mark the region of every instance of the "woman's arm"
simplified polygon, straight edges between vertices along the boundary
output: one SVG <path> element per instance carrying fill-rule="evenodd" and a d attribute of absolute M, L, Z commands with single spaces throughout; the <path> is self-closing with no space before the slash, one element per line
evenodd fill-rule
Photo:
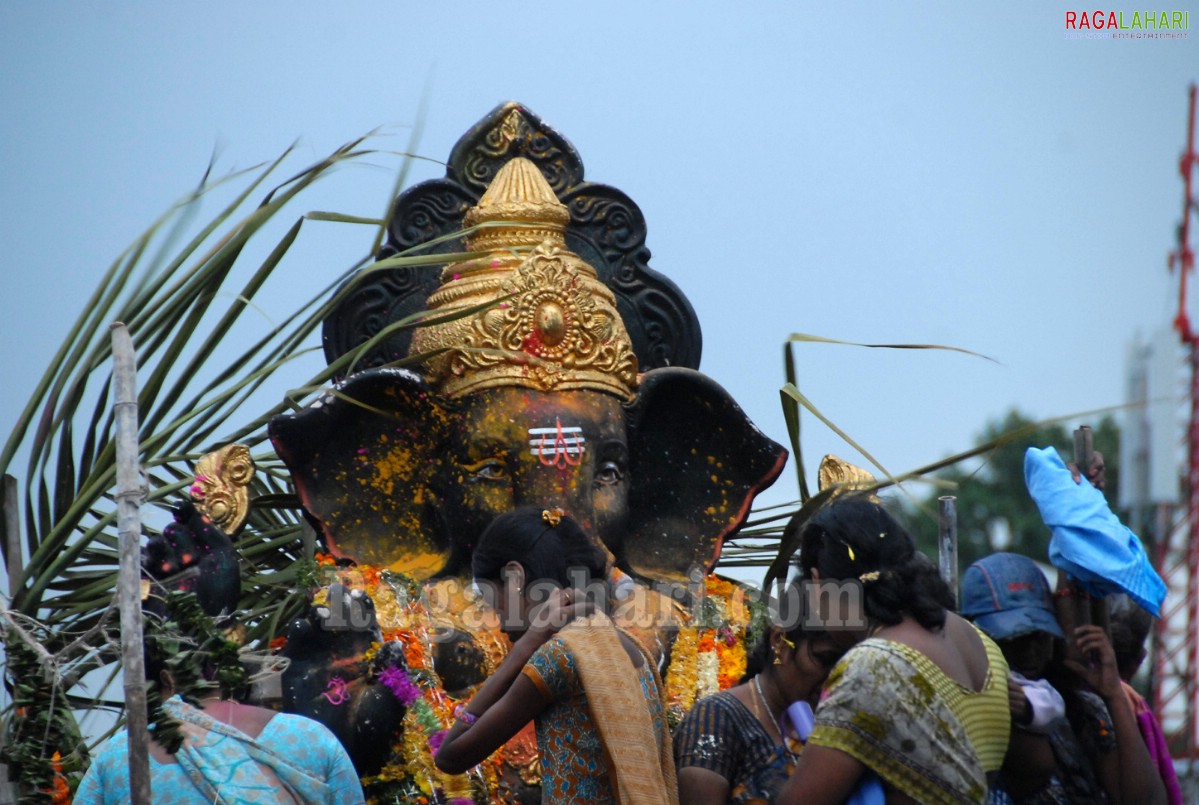
<path fill-rule="evenodd" d="M 447 773 L 461 774 L 477 765 L 497 750 L 546 707 L 547 703 L 535 685 L 526 677 L 519 674 L 523 661 L 516 668 L 516 678 L 508 682 L 508 686 L 496 703 L 487 708 L 474 724 L 469 725 L 461 718 L 452 726 L 437 752 L 435 762 L 438 768 Z M 502 664 L 500 669 L 488 681 L 475 697 L 482 696 L 491 680 L 497 678 L 504 669 Z M 473 699 L 467 712 L 476 708 Z"/>
<path fill-rule="evenodd" d="M 574 615 L 582 614 L 586 611 L 583 604 L 569 606 L 562 590 L 554 591 L 544 606 L 534 613 L 535 625 L 516 641 L 508 655 L 475 695 L 464 710 L 466 716 L 456 720 L 447 733 L 435 757 L 437 767 L 448 773 L 462 773 L 476 765 L 491 754 L 546 708 L 547 703 L 535 685 L 520 672 L 540 646 Z"/>
<path fill-rule="evenodd" d="M 782 790 L 777 801 L 778 805 L 837 805 L 845 801 L 858 783 L 866 769 L 865 765 L 850 755 L 839 750 L 820 746 L 807 745 L 804 750 L 791 777 Z"/>
<path fill-rule="evenodd" d="M 715 771 L 696 766 L 691 766 L 677 770 L 679 801 L 691 805 L 726 805 L 730 788 L 729 781 Z"/>
<path fill-rule="evenodd" d="M 747 761 L 743 736 L 726 710 L 727 704 L 720 696 L 708 696 L 696 702 L 674 732 L 673 743 L 677 781 L 680 802 L 698 805 L 726 805 L 732 785 L 731 781 L 738 778 L 738 771 Z"/>
<path fill-rule="evenodd" d="M 1099 776 L 1113 803 L 1162 803 L 1166 802 L 1165 790 L 1139 730 L 1135 716 L 1121 685 L 1110 640 L 1100 626 L 1079 626 L 1072 635 L 1083 656 L 1098 656 L 1099 662 L 1086 665 L 1069 659 L 1064 663 L 1085 681 L 1104 701 L 1111 717 L 1117 745 L 1115 751 L 1107 753 L 1100 761 Z"/>

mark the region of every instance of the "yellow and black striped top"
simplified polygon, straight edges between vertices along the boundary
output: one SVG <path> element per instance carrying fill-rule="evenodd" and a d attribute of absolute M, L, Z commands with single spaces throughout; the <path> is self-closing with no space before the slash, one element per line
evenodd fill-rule
<path fill-rule="evenodd" d="M 997 645 L 979 631 L 989 661 L 984 686 L 976 691 L 957 683 L 924 654 L 906 644 L 872 637 L 853 647 L 830 674 L 808 744 L 846 751 L 880 776 L 884 782 L 922 803 L 984 803 L 987 792 L 986 773 L 1000 769 L 1009 739 L 1008 667 Z"/>

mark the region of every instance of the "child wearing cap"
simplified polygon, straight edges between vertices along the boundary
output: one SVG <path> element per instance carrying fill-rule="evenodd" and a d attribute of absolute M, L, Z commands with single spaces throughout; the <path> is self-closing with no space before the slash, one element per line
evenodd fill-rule
<path fill-rule="evenodd" d="M 1054 639 L 1064 636 L 1049 604 L 1049 588 L 1044 576 L 1031 560 L 1021 555 L 1002 553 L 993 555 L 971 566 L 964 577 L 962 614 L 970 619 L 1002 647 L 1010 668 L 1009 697 L 1015 726 L 1030 732 L 1045 734 L 1054 721 L 1065 717 L 1065 702 L 1060 693 L 1043 677 L 1053 656 Z"/>
<path fill-rule="evenodd" d="M 976 562 L 963 573 L 961 615 L 970 619 L 999 645 L 1011 668 L 1009 695 L 1014 727 L 1000 783 L 1010 801 L 1021 803 L 1076 802 L 1103 802 L 1107 800 L 1094 762 L 1115 749 L 1115 736 L 1108 712 L 1101 698 L 1088 691 L 1066 690 L 1066 696 L 1044 677 L 1051 670 L 1056 640 L 1065 638 L 1052 608 L 1052 595 L 1043 573 L 1029 557 L 999 552 Z M 1071 710 L 1077 731 L 1066 714 Z"/>

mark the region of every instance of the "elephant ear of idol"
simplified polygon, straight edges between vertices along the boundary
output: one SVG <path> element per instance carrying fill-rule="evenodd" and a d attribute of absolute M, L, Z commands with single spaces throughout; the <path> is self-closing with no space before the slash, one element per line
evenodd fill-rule
<path fill-rule="evenodd" d="M 302 412 L 276 417 L 269 424 L 269 435 L 278 454 L 288 466 L 303 508 L 319 521 L 333 554 L 419 578 L 428 578 L 446 567 L 452 549 L 442 530 L 436 528 L 437 503 L 432 481 L 437 475 L 449 418 L 437 396 L 419 376 L 404 370 L 383 368 L 355 374 Z"/>
<path fill-rule="evenodd" d="M 719 558 L 723 541 L 744 524 L 755 496 L 773 483 L 783 469 L 788 452 L 758 429 L 723 387 L 701 372 L 682 368 L 661 368 L 643 374 L 637 398 L 629 406 L 628 431 L 632 484 L 629 503 L 629 533 L 622 551 L 629 568 L 642 577 L 683 581 L 694 566 L 709 571 Z"/>

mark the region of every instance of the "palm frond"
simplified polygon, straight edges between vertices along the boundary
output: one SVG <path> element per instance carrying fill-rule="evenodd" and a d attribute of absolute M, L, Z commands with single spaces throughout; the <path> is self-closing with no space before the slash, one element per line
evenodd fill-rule
<path fill-rule="evenodd" d="M 70 706 L 106 706 L 99 696 L 70 690 L 85 674 L 113 663 L 119 641 L 111 611 L 118 568 L 109 322 L 121 320 L 130 327 L 139 357 L 140 456 L 146 481 L 146 508 L 165 510 L 187 492 L 196 459 L 216 446 L 238 439 L 250 446 L 260 467 L 251 484 L 252 497 L 277 504 L 255 507 L 236 544 L 246 563 L 241 601 L 253 641 L 272 636 L 306 605 L 297 580 L 297 562 L 305 553 L 301 519 L 283 469 L 266 442 L 266 423 L 292 403 L 276 392 L 272 402 L 261 403 L 262 394 L 304 355 L 328 312 L 364 272 L 385 229 L 383 221 L 348 213 L 301 214 L 287 220 L 288 212 L 334 169 L 380 155 L 356 140 L 306 168 L 275 178 L 290 163 L 291 149 L 269 163 L 215 180 L 210 175 L 149 227 L 107 268 L 83 312 L 77 317 L 0 448 L 0 471 L 19 477 L 23 510 L 19 551 L 4 543 L 6 567 L 18 572 L 19 581 L 1 615 L 11 672 L 50 657 L 46 685 L 23 686 L 22 701 L 53 695 L 53 734 L 59 745 L 21 753 L 27 780 L 44 778 L 50 753 L 61 747 L 75 765 L 84 760 Z M 313 226 L 364 227 L 364 254 L 277 324 L 263 324 L 267 317 L 245 318 L 281 267 L 293 260 Z M 352 354 L 293 385 L 317 394 L 356 357 Z M 458 255 L 396 254 L 388 265 L 435 270 Z M 25 716 L 8 711 L 8 739 L 23 746 L 35 731 Z M 21 634 L 42 653 L 15 664 Z M 219 201 L 215 215 L 197 225 L 200 203 Z M 151 514 L 144 533 L 156 534 Z"/>

